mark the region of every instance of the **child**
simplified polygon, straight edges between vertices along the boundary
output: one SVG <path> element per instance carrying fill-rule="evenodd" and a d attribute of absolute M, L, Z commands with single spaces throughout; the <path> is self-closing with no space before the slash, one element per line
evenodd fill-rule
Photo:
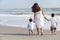
<path fill-rule="evenodd" d="M 56 34 L 56 31 L 57 21 L 55 17 L 55 14 L 53 12 L 51 15 L 51 20 L 50 18 L 51 24 L 51 29 L 50 27 L 51 33 L 52 34 Z"/>
<path fill-rule="evenodd" d="M 29 20 L 28 28 L 29 30 L 29 36 L 32 32 L 33 35 L 33 22 L 31 17 Z"/>

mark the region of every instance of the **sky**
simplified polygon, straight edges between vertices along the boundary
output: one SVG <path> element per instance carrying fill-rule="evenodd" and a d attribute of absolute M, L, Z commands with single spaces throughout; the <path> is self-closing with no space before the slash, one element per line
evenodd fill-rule
<path fill-rule="evenodd" d="M 60 7 L 60 0 L 0 0 L 0 9 L 6 9 L 19 8 L 31 8 L 34 3 L 38 3 L 40 7 L 45 8 L 53 8 Z"/>

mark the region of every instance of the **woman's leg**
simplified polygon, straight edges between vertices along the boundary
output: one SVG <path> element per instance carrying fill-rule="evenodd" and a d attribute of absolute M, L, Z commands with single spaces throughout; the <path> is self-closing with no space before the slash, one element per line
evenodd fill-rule
<path fill-rule="evenodd" d="M 41 35 L 43 35 L 43 30 L 44 29 L 40 28 Z"/>
<path fill-rule="evenodd" d="M 37 28 L 37 33 L 39 36 L 39 28 Z"/>
<path fill-rule="evenodd" d="M 37 34 L 38 36 L 39 34 L 39 28 L 36 24 Z"/>

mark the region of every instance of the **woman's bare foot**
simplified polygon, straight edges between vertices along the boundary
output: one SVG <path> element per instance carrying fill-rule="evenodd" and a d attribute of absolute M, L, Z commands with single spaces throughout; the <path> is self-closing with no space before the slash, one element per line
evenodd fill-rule
<path fill-rule="evenodd" d="M 41 32 L 41 37 L 43 34 L 43 32 Z"/>

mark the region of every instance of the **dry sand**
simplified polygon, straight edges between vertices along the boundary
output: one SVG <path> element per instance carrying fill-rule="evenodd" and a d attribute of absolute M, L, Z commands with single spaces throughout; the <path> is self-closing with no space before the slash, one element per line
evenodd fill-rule
<path fill-rule="evenodd" d="M 4 26 L 1 26 L 0 24 L 0 40 L 60 40 L 60 31 L 57 31 L 56 35 L 51 35 L 49 30 L 44 30 L 44 35 L 43 36 L 39 35 L 36 35 L 37 31 L 36 33 L 36 30 L 34 30 L 34 35 L 29 36 L 28 34 L 28 30 L 23 28 L 17 27 Z"/>

